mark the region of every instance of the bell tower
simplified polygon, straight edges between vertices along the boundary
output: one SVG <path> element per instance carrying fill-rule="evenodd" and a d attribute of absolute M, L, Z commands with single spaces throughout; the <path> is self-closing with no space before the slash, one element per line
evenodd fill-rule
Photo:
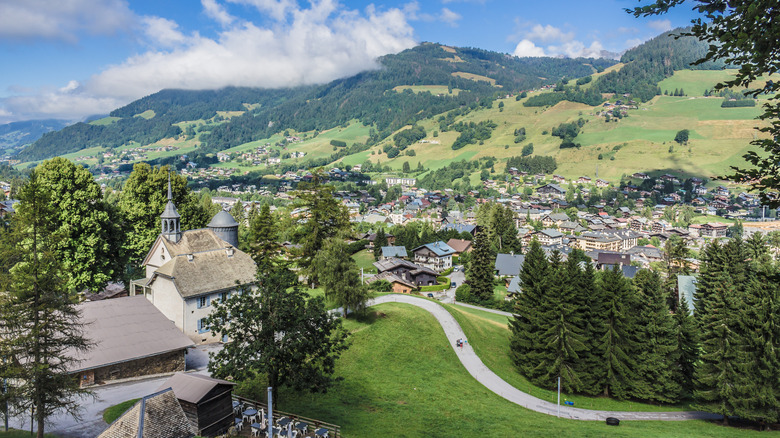
<path fill-rule="evenodd" d="M 172 191 L 171 186 L 170 175 L 169 173 L 168 184 L 168 201 L 161 216 L 161 232 L 162 236 L 175 243 L 179 241 L 181 237 L 180 222 L 180 215 L 172 201 Z"/>

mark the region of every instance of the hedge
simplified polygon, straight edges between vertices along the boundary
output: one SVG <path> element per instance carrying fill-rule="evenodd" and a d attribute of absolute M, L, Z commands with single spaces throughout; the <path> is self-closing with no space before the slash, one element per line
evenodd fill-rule
<path fill-rule="evenodd" d="M 437 282 L 440 284 L 428 286 L 420 286 L 420 292 L 428 292 L 441 291 L 446 290 L 450 288 L 450 278 L 439 276 L 441 277 L 437 277 Z"/>

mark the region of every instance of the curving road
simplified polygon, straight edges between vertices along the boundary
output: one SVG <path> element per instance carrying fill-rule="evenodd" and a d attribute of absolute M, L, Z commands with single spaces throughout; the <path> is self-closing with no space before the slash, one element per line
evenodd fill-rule
<path fill-rule="evenodd" d="M 369 306 L 391 302 L 409 304 L 422 308 L 432 314 L 441 325 L 450 344 L 453 348 L 457 356 L 469 373 L 479 382 L 493 392 L 511 402 L 537 412 L 571 419 L 584 420 L 602 421 L 609 417 L 615 417 L 621 420 L 650 420 L 673 421 L 700 419 L 722 419 L 721 415 L 697 411 L 653 412 L 633 412 L 589 410 L 558 405 L 532 396 L 521 391 L 506 382 L 488 368 L 483 363 L 473 350 L 470 344 L 466 344 L 463 348 L 455 348 L 456 339 L 466 338 L 465 334 L 455 319 L 446 309 L 436 302 L 408 295 L 386 295 L 370 300 Z"/>

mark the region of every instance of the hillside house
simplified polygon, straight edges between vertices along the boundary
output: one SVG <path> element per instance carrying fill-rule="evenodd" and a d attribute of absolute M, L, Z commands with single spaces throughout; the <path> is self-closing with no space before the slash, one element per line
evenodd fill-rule
<path fill-rule="evenodd" d="M 424 286 L 435 285 L 438 274 L 434 271 L 426 267 L 420 266 L 409 261 L 395 258 L 383 260 L 372 263 L 379 274 L 386 272 L 390 272 L 406 282 L 411 283 L 415 286 Z"/>
<path fill-rule="evenodd" d="M 468 240 L 458 239 L 453 238 L 453 239 L 448 240 L 447 245 L 455 250 L 454 257 L 460 257 L 461 254 L 467 253 L 472 251 L 472 241 Z"/>
<path fill-rule="evenodd" d="M 381 260 L 385 259 L 394 258 L 404 259 L 408 257 L 407 251 L 404 246 L 383 246 L 381 249 Z"/>
<path fill-rule="evenodd" d="M 370 284 L 377 281 L 382 280 L 388 281 L 391 285 L 393 294 L 394 293 L 408 294 L 413 292 L 417 287 L 411 280 L 407 280 L 398 275 L 397 275 L 390 271 L 386 271 L 366 279 L 366 284 Z"/>
<path fill-rule="evenodd" d="M 217 379 L 198 374 L 191 374 L 177 373 L 166 381 L 158 390 L 172 389 L 184 413 L 199 436 L 214 436 L 226 433 L 228 429 L 234 425 L 234 421 L 232 401 L 232 390 L 235 383 Z"/>
<path fill-rule="evenodd" d="M 412 250 L 414 257 L 415 263 L 433 270 L 437 272 L 443 271 L 452 267 L 452 256 L 457 252 L 443 241 L 438 241 L 431 243 L 422 245 Z"/>
<path fill-rule="evenodd" d="M 561 198 L 565 196 L 566 190 L 562 188 L 556 184 L 547 184 L 535 189 L 538 194 L 550 197 L 557 197 Z"/>
<path fill-rule="evenodd" d="M 127 438 L 131 437 L 146 438 L 192 438 L 196 433 L 191 423 L 185 414 L 173 391 L 169 388 L 156 393 L 143 397 L 112 423 L 97 438 Z"/>
<path fill-rule="evenodd" d="M 544 246 L 548 246 L 561 245 L 563 242 L 563 235 L 560 231 L 553 229 L 544 229 L 534 234 L 534 237 L 538 240 L 540 244 Z"/>
<path fill-rule="evenodd" d="M 517 277 L 522 269 L 525 256 L 521 254 L 497 254 L 494 266 L 496 274 L 500 277 Z"/>

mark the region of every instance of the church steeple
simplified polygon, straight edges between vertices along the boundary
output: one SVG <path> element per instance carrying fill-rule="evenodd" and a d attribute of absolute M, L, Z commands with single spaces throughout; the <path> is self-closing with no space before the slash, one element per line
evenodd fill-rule
<path fill-rule="evenodd" d="M 172 201 L 172 193 L 170 176 L 169 172 L 168 185 L 168 201 L 164 210 L 161 216 L 161 223 L 162 231 L 161 233 L 164 237 L 173 242 L 177 242 L 181 239 L 180 220 L 180 216 L 175 206 Z"/>

